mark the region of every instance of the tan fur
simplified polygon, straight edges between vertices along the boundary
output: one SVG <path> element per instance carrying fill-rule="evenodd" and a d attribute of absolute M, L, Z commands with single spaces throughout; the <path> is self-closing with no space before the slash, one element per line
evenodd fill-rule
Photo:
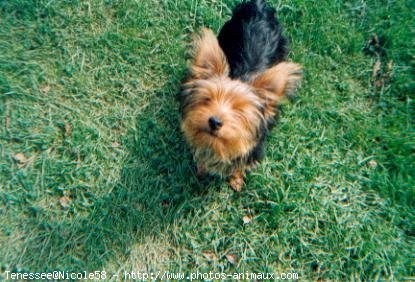
<path fill-rule="evenodd" d="M 237 192 L 240 192 L 244 184 L 244 178 L 245 174 L 244 170 L 238 169 L 236 169 L 233 173 L 230 178 L 229 183 L 232 189 Z"/>
<path fill-rule="evenodd" d="M 263 100 L 266 107 L 265 115 L 267 119 L 276 115 L 276 106 L 286 97 L 292 95 L 302 77 L 302 69 L 300 65 L 288 62 L 282 62 L 255 77 L 251 83 Z"/>
<path fill-rule="evenodd" d="M 217 39 L 213 32 L 209 29 L 203 28 L 200 36 L 196 39 L 195 44 L 195 54 L 194 61 L 193 65 L 191 69 L 193 78 L 198 79 L 205 79 L 211 77 L 215 75 L 223 75 L 227 76 L 229 71 L 229 67 L 224 54 L 220 47 Z"/>
<path fill-rule="evenodd" d="M 206 156 L 209 150 L 215 155 L 217 160 L 226 164 L 230 164 L 235 159 L 248 153 L 257 142 L 256 137 L 258 128 L 262 118 L 262 115 L 258 108 L 261 104 L 259 97 L 254 94 L 249 86 L 238 81 L 233 81 L 226 77 L 221 77 L 208 80 L 201 80 L 190 82 L 184 86 L 192 88 L 193 94 L 192 101 L 184 111 L 184 116 L 182 124 L 182 129 L 188 142 L 198 151 L 203 151 L 203 154 L 199 152 L 199 157 Z M 213 115 L 219 117 L 224 123 L 223 127 L 213 135 L 209 132 L 208 119 Z"/>

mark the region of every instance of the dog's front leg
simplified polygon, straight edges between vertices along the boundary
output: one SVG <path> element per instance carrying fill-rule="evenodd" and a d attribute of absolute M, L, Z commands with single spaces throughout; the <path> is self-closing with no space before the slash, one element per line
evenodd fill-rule
<path fill-rule="evenodd" d="M 236 169 L 230 177 L 229 182 L 230 185 L 233 190 L 237 192 L 240 192 L 244 184 L 244 181 L 245 171 L 241 169 Z"/>
<path fill-rule="evenodd" d="M 200 178 L 204 177 L 207 173 L 206 166 L 205 168 L 204 164 L 199 163 L 197 164 L 196 175 L 199 179 Z"/>

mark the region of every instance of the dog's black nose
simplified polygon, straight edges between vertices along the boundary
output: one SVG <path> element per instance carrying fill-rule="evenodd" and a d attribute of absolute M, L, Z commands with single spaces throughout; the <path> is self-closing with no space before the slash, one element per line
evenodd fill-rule
<path fill-rule="evenodd" d="M 220 119 L 214 116 L 212 117 L 210 117 L 208 121 L 210 129 L 213 130 L 217 130 L 222 127 L 223 123 Z"/>

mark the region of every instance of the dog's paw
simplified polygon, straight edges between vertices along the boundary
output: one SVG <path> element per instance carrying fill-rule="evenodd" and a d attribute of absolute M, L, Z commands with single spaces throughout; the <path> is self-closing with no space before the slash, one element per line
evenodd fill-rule
<path fill-rule="evenodd" d="M 231 176 L 229 180 L 229 184 L 234 191 L 239 192 L 240 192 L 244 184 L 244 176 L 242 172 L 241 171 L 237 171 Z"/>
<path fill-rule="evenodd" d="M 207 173 L 207 171 L 204 165 L 198 164 L 197 166 L 196 173 L 196 177 L 200 179 L 204 177 Z"/>

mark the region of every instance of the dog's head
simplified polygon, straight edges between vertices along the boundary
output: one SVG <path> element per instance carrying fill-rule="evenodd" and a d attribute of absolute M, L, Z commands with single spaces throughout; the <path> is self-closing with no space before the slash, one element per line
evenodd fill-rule
<path fill-rule="evenodd" d="M 182 98 L 182 123 L 181 127 L 187 141 L 193 149 L 210 150 L 220 161 L 229 162 L 236 158 L 244 156 L 254 148 L 266 126 L 267 122 L 275 116 L 276 106 L 295 86 L 301 77 L 301 69 L 298 65 L 290 63 L 281 63 L 260 74 L 254 75 L 249 82 L 243 82 L 239 80 L 233 80 L 229 78 L 229 66 L 215 36 L 211 30 L 204 29 L 201 35 L 196 41 L 194 59 L 189 80 L 183 85 Z"/>

